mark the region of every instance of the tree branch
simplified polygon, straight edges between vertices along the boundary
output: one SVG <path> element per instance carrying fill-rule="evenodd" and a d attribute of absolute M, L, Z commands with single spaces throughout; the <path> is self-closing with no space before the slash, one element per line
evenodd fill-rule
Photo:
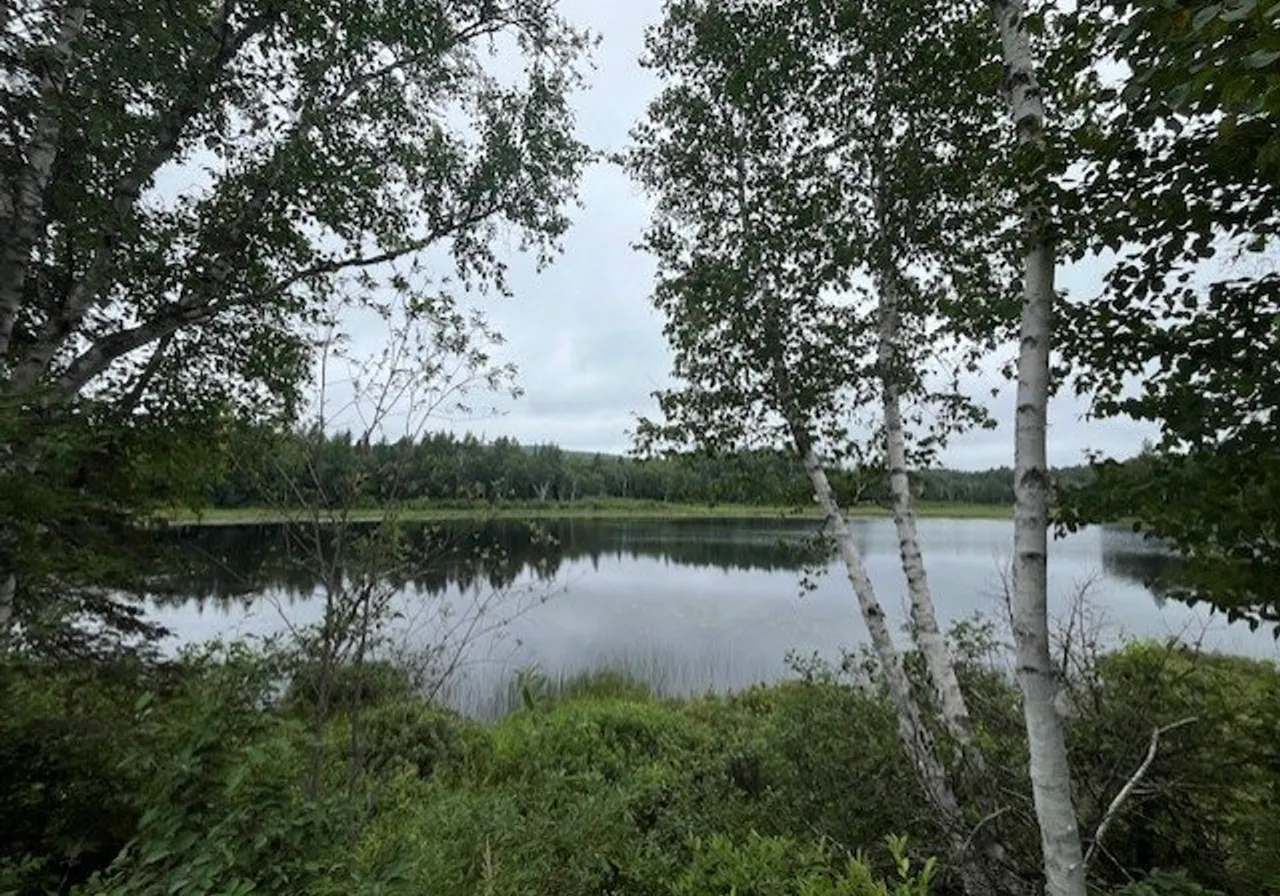
<path fill-rule="evenodd" d="M 84 29 L 89 0 L 73 0 L 64 12 L 55 44 L 50 49 L 50 62 L 40 81 L 39 101 L 40 111 L 36 118 L 31 137 L 22 153 L 26 161 L 18 176 L 11 195 L 5 203 L 5 218 L 0 236 L 4 240 L 0 251 L 0 359 L 8 353 L 13 331 L 21 304 L 32 248 L 38 236 L 44 212 L 45 196 L 57 154 L 61 133 L 61 123 L 57 104 L 64 87 L 73 52 L 73 46 Z"/>
<path fill-rule="evenodd" d="M 67 398 L 72 396 L 119 358 L 154 341 L 168 337 L 182 328 L 207 321 L 228 310 L 260 303 L 303 281 L 316 277 L 384 264 L 421 250 L 450 235 L 482 222 L 494 212 L 493 206 L 469 210 L 427 234 L 393 249 L 375 255 L 328 259 L 301 270 L 265 288 L 231 299 L 209 298 L 222 295 L 230 265 L 215 266 L 214 274 L 200 290 L 198 299 L 180 301 L 167 306 L 143 324 L 101 337 L 74 359 L 57 379 L 52 392 L 57 396 Z"/>
<path fill-rule="evenodd" d="M 217 47 L 207 61 L 189 81 L 188 88 L 160 118 L 157 138 L 151 147 L 142 151 L 128 169 L 112 187 L 111 200 L 116 219 L 114 228 L 106 228 L 85 272 L 76 282 L 59 312 L 48 317 L 41 329 L 31 350 L 16 368 L 10 384 L 10 391 L 19 392 L 31 388 L 44 373 L 55 356 L 63 336 L 76 328 L 100 294 L 103 281 L 113 264 L 124 226 L 131 218 L 144 187 L 164 164 L 171 160 L 178 149 L 187 126 L 205 105 L 228 64 L 251 39 L 267 30 L 276 19 L 275 15 L 255 17 L 234 35 L 229 33 L 231 10 L 234 0 L 224 0 L 218 19 Z"/>
<path fill-rule="evenodd" d="M 1091 862 L 1095 850 L 1099 848 L 1105 834 L 1117 816 L 1120 810 L 1143 778 L 1156 758 L 1160 736 L 1164 734 L 1197 721 L 1199 717 L 1188 717 L 1173 723 L 1153 729 L 1147 753 L 1138 768 L 1112 800 L 1096 830 L 1093 840 L 1084 857 L 1086 866 Z"/>

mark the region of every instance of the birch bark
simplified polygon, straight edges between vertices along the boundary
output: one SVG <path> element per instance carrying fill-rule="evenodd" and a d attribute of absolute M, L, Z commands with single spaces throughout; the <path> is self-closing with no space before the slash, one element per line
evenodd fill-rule
<path fill-rule="evenodd" d="M 947 644 L 938 627 L 936 610 L 920 546 L 909 480 L 905 430 L 902 414 L 898 343 L 901 321 L 897 282 L 891 272 L 882 272 L 878 279 L 879 302 L 878 364 L 882 390 L 886 448 L 893 516 L 903 571 L 907 582 L 915 641 L 924 656 L 930 680 L 938 700 L 945 728 L 961 747 L 971 771 L 979 772 L 984 765 L 981 755 L 974 749 L 971 717 Z"/>
<path fill-rule="evenodd" d="M 820 460 L 804 432 L 799 432 L 794 438 L 806 472 L 830 532 L 835 541 L 889 688 L 898 720 L 899 735 L 928 801 L 939 817 L 938 822 L 946 833 L 950 854 L 960 874 L 965 893 L 969 896 L 993 896 L 1000 891 L 995 882 L 1003 872 L 999 867 L 988 867 L 988 862 L 1000 863 L 1002 852 L 996 843 L 973 843 L 974 838 L 964 836 L 964 817 L 947 771 L 939 757 L 933 736 L 924 722 L 890 632 L 883 609 L 876 596 L 859 549 Z"/>
<path fill-rule="evenodd" d="M 804 468 L 846 571 L 847 578 L 854 593 L 897 711 L 900 735 L 929 801 L 943 817 L 942 821 L 949 830 L 957 828 L 961 815 L 959 806 L 945 769 L 938 757 L 933 737 L 925 725 L 909 684 L 900 656 L 893 642 L 884 611 L 877 598 L 852 531 L 834 494 L 822 463 L 805 438 L 801 436 L 797 440 Z"/>
<path fill-rule="evenodd" d="M 1054 294 L 1054 257 L 1043 206 L 1028 189 L 1022 213 L 1026 239 L 1015 427 L 1015 482 L 1013 590 L 1011 612 L 1017 655 L 1017 676 L 1022 691 L 1034 803 L 1040 829 L 1047 893 L 1051 896 L 1086 896 L 1085 866 L 1071 788 L 1071 778 L 1062 724 L 1054 704 L 1059 682 L 1051 659 L 1047 614 L 1047 565 L 1049 486 L 1046 452 L 1047 411 Z M 1025 23 L 1025 0 L 991 0 L 1005 61 L 1007 101 L 1020 144 L 1035 147 L 1043 144 L 1044 109 Z"/>
<path fill-rule="evenodd" d="M 58 105 L 73 55 L 74 45 L 84 29 L 89 0 L 73 0 L 64 10 L 55 41 L 48 51 L 49 64 L 41 79 L 39 93 L 40 112 L 25 148 L 25 163 L 18 173 L 11 198 L 4 203 L 5 219 L 0 224 L 0 359 L 7 354 L 24 292 L 31 252 L 43 225 L 45 198 L 57 152 L 61 129 Z"/>

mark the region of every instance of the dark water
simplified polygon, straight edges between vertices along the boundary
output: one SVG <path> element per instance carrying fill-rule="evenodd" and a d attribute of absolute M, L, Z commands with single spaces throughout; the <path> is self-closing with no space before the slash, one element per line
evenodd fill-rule
<path fill-rule="evenodd" d="M 822 546 L 809 542 L 817 524 L 798 520 L 578 521 L 453 525 L 417 528 L 411 535 L 412 570 L 390 585 L 402 616 L 393 623 L 392 639 L 400 650 L 448 642 L 466 647 L 449 696 L 460 708 L 485 713 L 518 669 L 533 667 L 554 679 L 607 666 L 644 678 L 665 693 L 738 688 L 788 675 L 787 651 L 838 659 L 841 650 L 864 643 L 865 631 L 842 569 Z M 319 618 L 316 580 L 305 563 L 292 562 L 296 545 L 278 525 L 190 529 L 177 537 L 193 562 L 172 597 L 156 601 L 153 616 L 174 632 L 173 644 L 219 637 L 272 634 Z M 1280 656 L 1272 636 L 1160 597 L 1147 582 L 1176 574 L 1176 559 L 1124 529 L 1093 528 L 1055 542 L 1051 550 L 1051 615 L 1063 620 L 1081 586 L 1089 582 L 1090 623 L 1107 643 L 1126 637 L 1181 637 L 1217 650 L 1267 657 Z M 1013 529 L 1006 521 L 926 520 L 920 524 L 925 556 L 943 626 L 975 614 L 1004 619 L 1000 570 L 1008 563 Z M 885 609 L 900 623 L 906 619 L 904 589 L 892 522 L 876 520 L 854 524 Z"/>

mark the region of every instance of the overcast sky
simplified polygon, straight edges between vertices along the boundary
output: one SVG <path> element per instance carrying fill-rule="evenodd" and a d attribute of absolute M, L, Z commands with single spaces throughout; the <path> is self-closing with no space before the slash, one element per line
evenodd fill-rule
<path fill-rule="evenodd" d="M 512 266 L 513 298 L 493 300 L 483 308 L 507 340 L 502 356 L 518 364 L 524 397 L 502 404 L 504 413 L 452 426 L 491 438 L 508 435 L 527 443 L 555 442 L 565 448 L 609 452 L 626 452 L 636 415 L 655 412 L 651 392 L 669 382 L 670 359 L 661 331 L 663 319 L 648 303 L 654 268 L 648 258 L 632 249 L 646 222 L 646 202 L 621 171 L 603 164 L 587 172 L 562 257 L 540 274 L 517 260 Z M 657 91 L 656 80 L 638 65 L 645 27 L 658 19 L 662 0 L 563 0 L 564 14 L 600 35 L 591 89 L 578 98 L 581 137 L 598 149 L 615 150 L 626 145 L 628 132 Z M 1131 424 L 1086 422 L 1082 403 L 1064 396 L 1051 409 L 1049 456 L 1053 465 L 1077 464 L 1090 447 L 1122 455 L 1133 452 L 1151 431 Z M 1001 396 L 988 400 L 1001 428 L 958 438 L 943 459 L 948 467 L 977 468 L 1012 464 L 1012 390 L 994 371 L 1017 349 L 1011 345 L 1001 358 L 991 360 L 989 378 L 975 384 L 975 394 L 989 395 L 991 387 L 1001 387 Z M 1073 291 L 1096 292 L 1096 271 L 1065 271 L 1059 285 Z"/>

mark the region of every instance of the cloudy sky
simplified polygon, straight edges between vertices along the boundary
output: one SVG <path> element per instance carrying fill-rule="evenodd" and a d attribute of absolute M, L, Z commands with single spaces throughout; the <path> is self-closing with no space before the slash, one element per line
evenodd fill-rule
<path fill-rule="evenodd" d="M 453 426 L 487 437 L 514 436 L 524 443 L 555 442 L 566 448 L 612 452 L 627 451 L 636 414 L 653 414 L 652 392 L 669 382 L 669 356 L 661 333 L 662 319 L 648 302 L 654 268 L 648 258 L 632 249 L 646 222 L 646 201 L 619 170 L 602 164 L 587 173 L 562 257 L 539 274 L 529 264 L 513 263 L 513 298 L 492 301 L 483 308 L 508 341 L 502 355 L 518 365 L 524 397 L 501 405 L 504 413 Z M 564 14 L 601 36 L 591 90 L 579 97 L 579 121 L 583 138 L 599 149 L 623 148 L 631 125 L 641 117 L 658 84 L 638 63 L 645 27 L 658 19 L 662 0 L 564 0 Z M 1151 431 L 1126 423 L 1085 422 L 1083 404 L 1064 396 L 1052 406 L 1049 453 L 1051 464 L 1077 464 L 1089 447 L 1122 454 L 1134 451 Z M 944 459 L 948 467 L 975 468 L 1012 464 L 1012 392 L 995 371 L 1016 349 L 1011 345 L 1002 357 L 992 360 L 987 380 L 975 383 L 977 395 L 1001 385 L 1001 396 L 989 401 L 1001 427 L 957 439 Z M 1072 291 L 1096 291 L 1096 270 L 1066 271 L 1060 285 Z"/>

